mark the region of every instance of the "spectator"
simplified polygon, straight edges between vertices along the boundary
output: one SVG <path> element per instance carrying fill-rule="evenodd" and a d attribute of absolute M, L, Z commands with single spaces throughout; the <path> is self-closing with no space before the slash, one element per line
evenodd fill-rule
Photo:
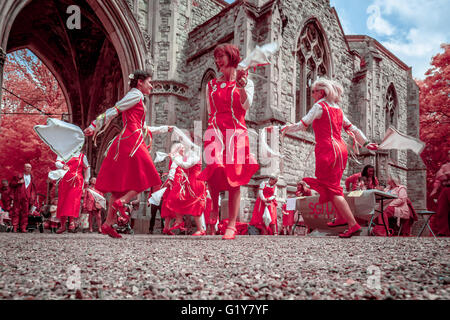
<path fill-rule="evenodd" d="M 87 189 L 90 189 L 95 192 L 103 196 L 101 192 L 95 189 L 96 179 L 94 176 L 89 179 L 89 187 L 84 190 L 84 194 L 83 211 L 88 213 L 89 217 L 88 224 L 90 234 L 93 232 L 93 221 L 95 217 L 97 223 L 98 233 L 102 233 L 101 227 L 102 223 L 101 211 L 102 207 L 98 200 L 97 202 L 91 192 Z"/>
<path fill-rule="evenodd" d="M 8 180 L 4 179 L 3 178 L 0 196 L 0 207 L 2 207 L 4 211 L 8 212 L 12 209 L 13 201 L 13 197 L 11 189 L 10 189 Z"/>
<path fill-rule="evenodd" d="M 366 165 L 361 172 L 354 174 L 346 179 L 345 184 L 346 190 L 347 192 L 357 190 L 376 189 L 379 185 L 378 179 L 375 176 L 375 168 L 371 165 Z"/>
<path fill-rule="evenodd" d="M 397 229 L 400 227 L 401 221 L 403 218 L 402 231 L 402 235 L 410 235 L 410 231 L 413 220 L 417 220 L 417 216 L 415 212 L 411 202 L 408 197 L 407 192 L 406 186 L 400 184 L 398 177 L 390 175 L 388 178 L 388 185 L 384 191 L 392 194 L 397 196 L 398 198 L 391 201 L 385 209 L 383 213 L 385 222 L 389 222 L 389 218 L 396 218 L 396 226 L 393 226 L 393 229 Z M 378 223 L 380 226 L 383 222 L 381 215 L 378 218 Z"/>
<path fill-rule="evenodd" d="M 450 236 L 450 221 L 449 217 L 450 211 L 450 149 L 448 152 L 448 161 L 444 164 L 441 167 L 436 174 L 435 179 L 433 186 L 433 189 L 430 195 L 431 198 L 437 198 L 437 205 L 436 214 L 431 219 L 431 226 L 433 230 L 437 236 Z"/>
<path fill-rule="evenodd" d="M 27 233 L 28 217 L 29 213 L 33 211 L 35 207 L 37 194 L 36 193 L 36 188 L 34 183 L 34 179 L 31 173 L 32 168 L 31 164 L 28 163 L 24 165 L 24 173 L 17 176 L 13 179 L 13 183 L 11 183 L 11 187 L 14 189 L 13 204 L 13 208 L 11 216 L 13 227 L 13 232 L 17 232 L 20 224 L 20 232 Z"/>
<path fill-rule="evenodd" d="M 304 196 L 311 196 L 312 194 L 311 190 L 308 188 L 307 184 L 303 181 L 299 181 L 297 184 L 297 188 L 296 193 L 295 193 L 297 197 Z"/>
<path fill-rule="evenodd" d="M 292 233 L 292 227 L 294 223 L 294 216 L 295 210 L 287 210 L 287 205 L 285 202 L 282 207 L 283 218 L 282 221 L 282 231 L 284 235 L 291 235 Z"/>

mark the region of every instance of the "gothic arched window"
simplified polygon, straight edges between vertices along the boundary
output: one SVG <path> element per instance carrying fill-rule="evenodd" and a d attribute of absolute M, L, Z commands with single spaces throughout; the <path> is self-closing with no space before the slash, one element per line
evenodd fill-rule
<path fill-rule="evenodd" d="M 386 131 L 390 126 L 397 128 L 398 108 L 397 106 L 398 102 L 395 88 L 393 84 L 391 83 L 386 93 L 385 100 L 386 98 L 385 111 L 385 127 Z M 390 150 L 389 154 L 389 158 L 396 163 L 398 159 L 398 154 L 397 150 Z"/>
<path fill-rule="evenodd" d="M 311 85 L 318 77 L 329 76 L 330 63 L 329 54 L 325 43 L 325 39 L 320 29 L 316 20 L 315 19 L 305 24 L 298 39 L 295 53 L 296 67 L 296 86 L 295 99 L 296 103 L 295 122 L 299 121 L 311 108 L 314 103 L 311 93 Z"/>
<path fill-rule="evenodd" d="M 395 85 L 391 84 L 388 89 L 386 94 L 385 117 L 385 125 L 386 129 L 390 126 L 396 127 L 397 125 L 397 98 L 394 86 Z"/>

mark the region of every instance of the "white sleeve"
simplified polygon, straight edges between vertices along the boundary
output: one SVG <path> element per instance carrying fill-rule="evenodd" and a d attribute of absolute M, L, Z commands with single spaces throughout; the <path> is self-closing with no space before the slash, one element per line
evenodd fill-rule
<path fill-rule="evenodd" d="M 116 103 L 114 107 L 108 109 L 103 113 L 98 116 L 91 124 L 89 127 L 94 130 L 98 131 L 107 123 L 117 116 L 121 112 L 125 111 L 136 105 L 139 101 L 143 100 L 143 94 L 137 89 L 133 88 L 120 100 Z"/>
<path fill-rule="evenodd" d="M 172 164 L 169 171 L 168 176 L 168 180 L 173 181 L 174 179 L 175 173 L 178 166 L 175 162 L 172 162 Z"/>
<path fill-rule="evenodd" d="M 248 110 L 252 104 L 253 100 L 254 92 L 254 84 L 252 80 L 248 79 L 247 84 L 245 87 L 245 91 L 247 96 L 247 100 L 244 103 L 244 109 Z"/>
<path fill-rule="evenodd" d="M 153 134 L 167 133 L 169 128 L 169 126 L 161 126 L 155 127 L 151 126 L 147 126 L 147 129 Z"/>
<path fill-rule="evenodd" d="M 90 175 L 90 166 L 89 164 L 86 156 L 83 156 L 83 163 L 85 170 L 84 175 L 84 179 L 87 184 L 89 183 Z"/>
<path fill-rule="evenodd" d="M 297 123 L 290 125 L 286 127 L 286 132 L 306 131 L 307 127 L 312 124 L 312 122 L 316 119 L 320 119 L 322 115 L 323 111 L 321 106 L 317 103 L 313 105 L 313 106 L 307 114 Z"/>
<path fill-rule="evenodd" d="M 264 202 L 266 199 L 263 194 L 263 190 L 265 186 L 265 182 L 263 182 L 260 184 L 259 191 L 259 196 Z"/>
<path fill-rule="evenodd" d="M 368 140 L 364 134 L 363 132 L 350 122 L 346 116 L 344 115 L 343 119 L 343 123 L 345 130 L 348 130 L 354 133 L 355 135 L 356 140 L 360 145 L 364 145 L 364 143 L 368 141 Z"/>
<path fill-rule="evenodd" d="M 177 156 L 173 159 L 173 162 L 184 169 L 188 169 L 195 165 L 200 161 L 200 157 L 195 153 L 190 153 L 188 156 L 186 161 L 183 161 L 183 157 L 181 155 Z"/>
<path fill-rule="evenodd" d="M 56 168 L 61 169 L 64 167 L 64 163 L 63 163 L 61 158 L 58 156 L 55 163 Z"/>

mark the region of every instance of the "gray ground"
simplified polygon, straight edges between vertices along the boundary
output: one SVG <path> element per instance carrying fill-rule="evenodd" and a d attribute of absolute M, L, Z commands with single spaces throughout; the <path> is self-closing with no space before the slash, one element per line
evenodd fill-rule
<path fill-rule="evenodd" d="M 123 239 L 114 239 L 98 234 L 22 234 L 0 233 L 0 299 L 226 299 L 450 299 L 450 238 L 403 238 L 355 237 L 348 239 L 333 237 L 240 236 L 235 241 L 223 241 L 220 236 L 193 237 L 189 236 L 125 235 Z"/>

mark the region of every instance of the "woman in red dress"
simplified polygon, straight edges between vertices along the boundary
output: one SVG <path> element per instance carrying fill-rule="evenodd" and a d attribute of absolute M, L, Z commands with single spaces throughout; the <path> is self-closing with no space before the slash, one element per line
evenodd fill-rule
<path fill-rule="evenodd" d="M 222 76 L 209 82 L 206 89 L 206 99 L 209 116 L 208 125 L 204 138 L 204 150 L 206 166 L 199 176 L 200 180 L 207 181 L 212 199 L 212 206 L 211 217 L 214 221 L 218 215 L 219 206 L 218 201 L 220 191 L 227 190 L 229 194 L 228 208 L 229 218 L 229 223 L 222 239 L 234 239 L 237 232 L 236 227 L 236 221 L 240 204 L 240 186 L 248 184 L 252 176 L 260 168 L 255 159 L 250 153 L 248 133 L 245 121 L 245 114 L 252 104 L 254 88 L 252 81 L 247 79 L 247 72 L 236 69 L 240 59 L 239 49 L 235 45 L 229 44 L 221 44 L 214 49 L 214 56 L 216 65 Z"/>
<path fill-rule="evenodd" d="M 122 113 L 123 128 L 119 135 L 115 137 L 101 166 L 97 179 L 96 188 L 103 193 L 111 193 L 112 195 L 109 203 L 106 221 L 102 226 L 102 232 L 114 238 L 122 238 L 111 226 L 117 222 L 116 212 L 119 211 L 124 219 L 128 221 L 129 217 L 126 213 L 124 204 L 129 202 L 143 191 L 161 183 L 161 181 L 144 140 L 150 137 L 150 146 L 153 131 L 151 127 L 145 125 L 146 108 L 143 102 L 144 96 L 150 94 L 152 89 L 151 76 L 148 72 L 138 70 L 130 75 L 130 91 L 114 106 L 96 118 L 84 132 L 87 137 L 96 134 L 115 117 Z M 168 131 L 169 127 L 163 126 L 163 130 Z"/>
<path fill-rule="evenodd" d="M 337 105 L 340 101 L 343 90 L 341 85 L 334 81 L 325 79 L 319 79 L 314 82 L 312 86 L 312 96 L 316 102 L 306 116 L 301 119 L 298 123 L 291 125 L 287 125 L 282 128 L 283 134 L 290 131 L 306 130 L 308 126 L 312 123 L 315 135 L 316 144 L 315 149 L 316 167 L 315 172 L 316 178 L 305 178 L 303 179 L 309 186 L 320 194 L 319 201 L 320 203 L 332 201 L 337 211 L 337 218 L 332 222 L 327 225 L 334 227 L 348 224 L 349 229 L 339 235 L 340 237 L 348 238 L 361 232 L 361 227 L 357 223 L 352 213 L 350 208 L 343 195 L 343 189 L 340 185 L 341 180 L 347 161 L 347 150 L 346 145 L 341 136 L 342 128 L 356 140 L 356 142 L 372 150 L 378 149 L 378 145 L 369 142 L 362 132 L 352 124 L 350 122 L 343 113 L 342 109 Z"/>
<path fill-rule="evenodd" d="M 60 228 L 55 232 L 60 234 L 66 231 L 66 223 L 69 218 L 69 231 L 75 231 L 75 225 L 74 218 L 78 218 L 80 213 L 81 197 L 82 199 L 84 183 L 88 184 L 90 173 L 90 167 L 85 155 L 82 153 L 77 154 L 64 164 L 59 158 L 56 163 L 56 166 L 63 169 L 68 170 L 62 178 L 60 179 L 58 187 L 58 194 L 57 217 L 60 220 L 61 224 Z"/>
<path fill-rule="evenodd" d="M 277 189 L 276 184 L 278 179 L 274 176 L 269 178 L 268 182 L 263 181 L 260 185 L 259 190 L 258 197 L 256 201 L 251 220 L 249 224 L 254 226 L 260 230 L 263 235 L 272 234 L 277 234 L 277 206 L 276 195 Z M 270 215 L 271 221 L 267 227 L 263 219 L 263 215 L 266 207 L 268 208 Z"/>
<path fill-rule="evenodd" d="M 181 145 L 177 152 L 171 155 L 173 162 L 180 168 L 182 168 L 182 175 L 178 184 L 174 185 L 173 190 L 174 197 L 170 197 L 167 201 L 167 205 L 170 210 L 176 213 L 176 219 L 175 226 L 171 229 L 184 228 L 183 215 L 193 215 L 197 230 L 192 236 L 201 236 L 206 235 L 206 231 L 202 228 L 201 217 L 206 207 L 206 187 L 204 181 L 198 180 L 198 176 L 201 171 L 201 154 L 200 149 L 195 148 L 185 154 L 185 147 Z"/>

